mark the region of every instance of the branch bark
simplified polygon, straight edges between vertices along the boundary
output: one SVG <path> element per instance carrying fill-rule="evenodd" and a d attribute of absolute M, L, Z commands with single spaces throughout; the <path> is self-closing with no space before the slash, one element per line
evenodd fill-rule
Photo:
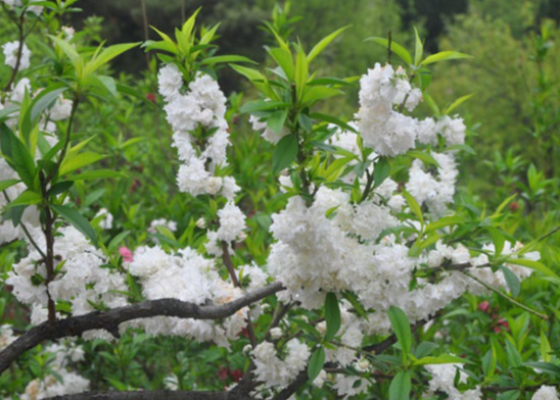
<path fill-rule="evenodd" d="M 225 318 L 232 315 L 239 310 L 284 289 L 282 284 L 278 282 L 252 292 L 243 297 L 223 305 L 210 305 L 200 306 L 195 304 L 174 299 L 161 299 L 143 302 L 102 312 L 97 311 L 81 316 L 71 317 L 62 320 L 58 320 L 53 324 L 46 322 L 33 328 L 21 336 L 14 342 L 0 353 L 0 375 L 4 372 L 15 360 L 27 351 L 35 347 L 46 340 L 53 340 L 73 336 L 78 336 L 87 331 L 97 329 L 104 329 L 118 337 L 118 327 L 121 323 L 133 320 L 161 316 L 213 320 Z"/>
<path fill-rule="evenodd" d="M 205 392 L 169 391 L 162 391 L 142 391 L 120 392 L 115 391 L 101 392 L 89 392 L 78 394 L 52 397 L 44 400 L 253 400 L 250 396 L 242 393 L 233 391 L 227 392 Z"/>

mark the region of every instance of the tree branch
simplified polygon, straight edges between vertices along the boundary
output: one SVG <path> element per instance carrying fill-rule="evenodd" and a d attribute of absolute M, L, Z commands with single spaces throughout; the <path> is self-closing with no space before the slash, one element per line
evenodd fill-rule
<path fill-rule="evenodd" d="M 89 392 L 78 394 L 52 397 L 44 400 L 253 400 L 249 395 L 234 391 L 226 392 L 205 392 L 169 391 L 159 390 L 161 391 L 141 391 L 119 392 L 115 391 L 99 392 Z"/>
<path fill-rule="evenodd" d="M 232 315 L 239 310 L 284 289 L 282 284 L 278 282 L 252 292 L 243 297 L 223 305 L 210 305 L 200 306 L 195 304 L 174 299 L 161 299 L 143 302 L 102 312 L 97 311 L 85 315 L 72 317 L 56 321 L 53 325 L 46 322 L 28 331 L 0 353 L 0 375 L 10 366 L 10 364 L 24 353 L 46 340 L 53 340 L 73 336 L 78 336 L 87 331 L 97 329 L 104 329 L 117 336 L 118 332 L 118 327 L 121 323 L 133 320 L 161 316 L 212 320 L 225 318 Z"/>

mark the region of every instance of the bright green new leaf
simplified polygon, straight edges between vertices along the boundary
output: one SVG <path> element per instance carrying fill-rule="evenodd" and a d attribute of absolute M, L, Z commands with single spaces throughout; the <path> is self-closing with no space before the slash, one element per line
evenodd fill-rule
<path fill-rule="evenodd" d="M 391 306 L 387 313 L 394 331 L 403 353 L 403 359 L 406 359 L 411 350 L 412 342 L 412 336 L 410 324 L 406 315 L 403 310 L 395 306 Z"/>
<path fill-rule="evenodd" d="M 348 26 L 341 28 L 322 39 L 319 43 L 317 43 L 309 53 L 307 57 L 307 62 L 310 63 L 329 45 L 332 41 L 344 31 L 350 27 Z"/>
<path fill-rule="evenodd" d="M 37 204 L 42 201 L 42 196 L 38 193 L 31 191 L 27 190 L 22 192 L 18 197 L 14 199 L 9 203 L 8 207 L 27 206 Z"/>
<path fill-rule="evenodd" d="M 298 46 L 298 50 L 296 58 L 295 76 L 295 80 L 297 99 L 300 102 L 303 98 L 305 88 L 309 75 L 307 56 L 305 54 L 301 46 Z"/>
<path fill-rule="evenodd" d="M 412 58 L 410 54 L 404 47 L 393 41 L 391 41 L 391 51 L 396 54 L 408 65 L 412 65 Z M 385 38 L 379 37 L 371 37 L 364 40 L 367 41 L 372 41 L 383 46 L 387 48 L 389 47 L 389 40 Z"/>
<path fill-rule="evenodd" d="M 407 203 L 411 210 L 416 216 L 421 223 L 423 225 L 424 225 L 424 221 L 422 211 L 420 206 L 416 200 L 408 191 L 404 190 L 403 189 L 402 193 Z"/>
<path fill-rule="evenodd" d="M 69 157 L 67 156 L 61 164 L 59 173 L 61 176 L 80 168 L 82 168 L 86 166 L 96 162 L 107 157 L 98 153 L 90 152 L 85 152 L 76 155 L 73 157 Z"/>
<path fill-rule="evenodd" d="M 88 75 L 94 72 L 101 67 L 107 63 L 121 54 L 131 49 L 140 45 L 142 43 L 138 42 L 136 43 L 131 43 L 119 44 L 111 46 L 101 51 L 98 56 L 94 57 L 86 66 L 86 72 Z"/>
<path fill-rule="evenodd" d="M 11 187 L 20 182 L 20 180 L 14 179 L 8 179 L 10 180 L 6 180 L 0 181 L 0 192 L 1 192 Z"/>
<path fill-rule="evenodd" d="M 417 30 L 415 26 L 414 28 L 415 36 L 416 40 L 415 45 L 415 59 L 414 63 L 416 66 L 419 65 L 422 58 L 423 52 L 423 44 L 420 38 Z"/>
<path fill-rule="evenodd" d="M 462 53 L 454 51 L 445 51 L 429 56 L 422 61 L 420 65 L 427 65 L 443 61 L 456 59 L 460 59 L 473 58 L 472 56 Z"/>
<path fill-rule="evenodd" d="M 474 96 L 474 93 L 471 93 L 471 94 L 463 96 L 456 100 L 448 107 L 446 109 L 444 112 L 445 115 L 448 115 L 458 107 L 468 100 Z"/>

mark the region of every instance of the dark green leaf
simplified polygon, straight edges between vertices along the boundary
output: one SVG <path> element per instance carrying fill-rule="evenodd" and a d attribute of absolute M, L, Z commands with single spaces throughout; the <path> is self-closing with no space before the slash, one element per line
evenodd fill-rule
<path fill-rule="evenodd" d="M 410 324 L 406 315 L 403 310 L 395 306 L 391 306 L 388 311 L 388 316 L 391 322 L 394 331 L 398 341 L 404 354 L 405 355 L 409 355 L 412 343 L 412 337 Z"/>
<path fill-rule="evenodd" d="M 327 294 L 325 301 L 325 318 L 327 327 L 325 337 L 325 341 L 329 341 L 332 340 L 340 328 L 341 324 L 341 319 L 339 305 L 338 300 L 336 294 L 331 292 Z"/>
<path fill-rule="evenodd" d="M 390 386 L 389 391 L 389 400 L 409 400 L 410 393 L 411 389 L 411 376 L 410 371 L 400 371 L 393 379 Z"/>
<path fill-rule="evenodd" d="M 290 167 L 293 162 L 297 159 L 299 148 L 298 140 L 295 135 L 289 134 L 280 140 L 276 146 L 275 150 L 274 150 L 272 162 L 273 166 L 273 173 L 277 173 L 286 168 Z"/>
<path fill-rule="evenodd" d="M 309 361 L 308 368 L 308 373 L 309 381 L 312 382 L 317 378 L 323 368 L 325 361 L 325 349 L 321 346 L 315 350 L 311 356 Z"/>
<path fill-rule="evenodd" d="M 95 230 L 92 227 L 88 220 L 87 220 L 80 214 L 78 212 L 67 206 L 50 204 L 50 207 L 64 218 L 88 238 L 89 238 L 94 245 L 97 246 L 97 238 Z"/>

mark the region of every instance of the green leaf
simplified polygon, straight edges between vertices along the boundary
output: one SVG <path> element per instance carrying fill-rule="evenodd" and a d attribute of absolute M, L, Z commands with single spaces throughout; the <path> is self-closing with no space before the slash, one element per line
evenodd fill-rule
<path fill-rule="evenodd" d="M 406 315 L 403 310 L 395 306 L 391 306 L 387 313 L 394 331 L 403 353 L 403 359 L 406 359 L 411 350 L 412 342 L 412 336 L 410 324 Z"/>
<path fill-rule="evenodd" d="M 523 362 L 521 356 L 518 351 L 514 344 L 512 343 L 508 340 L 505 341 L 506 345 L 506 352 L 508 363 L 508 367 L 511 368 L 515 368 L 520 366 Z"/>
<path fill-rule="evenodd" d="M 420 206 L 414 197 L 407 191 L 403 189 L 402 193 L 407 203 L 411 210 L 416 216 L 421 223 L 423 225 L 425 224 L 424 223 L 422 211 Z"/>
<path fill-rule="evenodd" d="M 367 321 L 369 321 L 369 320 L 367 312 L 357 296 L 354 292 L 348 291 L 346 291 L 342 293 L 343 297 L 349 301 L 354 308 L 355 312 L 361 317 Z"/>
<path fill-rule="evenodd" d="M 308 366 L 308 377 L 310 382 L 314 381 L 320 373 L 323 368 L 325 361 L 325 352 L 324 348 L 320 345 L 313 353 L 310 358 Z"/>
<path fill-rule="evenodd" d="M 130 231 L 123 231 L 114 237 L 109 243 L 107 248 L 109 252 L 114 252 L 119 245 L 130 233 Z"/>
<path fill-rule="evenodd" d="M 286 168 L 290 167 L 293 162 L 297 159 L 299 148 L 298 139 L 295 135 L 289 134 L 281 139 L 276 146 L 273 155 L 272 163 L 273 165 L 273 173 L 277 173 Z"/>
<path fill-rule="evenodd" d="M 410 371 L 406 371 L 402 370 L 396 375 L 391 382 L 389 389 L 389 400 L 409 400 L 410 396 L 411 386 L 411 375 Z"/>
<path fill-rule="evenodd" d="M 538 271 L 544 273 L 544 274 L 554 278 L 560 284 L 560 277 L 554 272 L 547 267 L 539 261 L 535 261 L 523 258 L 509 258 L 504 262 L 512 264 L 519 265 Z"/>
<path fill-rule="evenodd" d="M 379 187 L 390 175 L 391 168 L 389 163 L 386 158 L 380 158 L 375 164 L 373 173 L 374 181 L 374 188 Z"/>
<path fill-rule="evenodd" d="M 462 53 L 454 51 L 444 51 L 430 56 L 423 60 L 420 65 L 427 65 L 442 61 L 457 59 L 473 58 L 472 56 Z"/>
<path fill-rule="evenodd" d="M 414 150 L 406 153 L 408 156 L 419 159 L 426 165 L 432 165 L 439 168 L 440 167 L 438 163 L 433 157 L 431 154 L 421 151 Z"/>
<path fill-rule="evenodd" d="M 292 83 L 294 79 L 294 73 L 295 67 L 294 65 L 292 53 L 282 48 L 271 48 L 267 50 L 271 56 L 276 62 L 284 72 L 287 78 Z"/>
<path fill-rule="evenodd" d="M 544 329 L 541 329 L 540 334 L 540 345 L 541 357 L 544 362 L 550 362 L 552 359 L 552 350 L 551 346 Z"/>
<path fill-rule="evenodd" d="M 243 56 L 233 55 L 223 55 L 217 56 L 207 58 L 201 61 L 201 65 L 213 65 L 221 63 L 233 63 L 237 62 L 255 64 L 259 64 L 254 61 L 248 58 Z"/>
<path fill-rule="evenodd" d="M 350 27 L 348 26 L 341 28 L 327 36 L 317 43 L 309 53 L 307 57 L 307 62 L 310 63 L 329 45 L 332 41 L 344 31 Z"/>
<path fill-rule="evenodd" d="M 520 292 L 520 287 L 521 289 L 519 278 L 508 268 L 504 266 L 501 266 L 500 269 L 501 269 L 503 273 L 508 286 L 510 290 L 511 294 L 514 298 L 518 296 Z"/>
<path fill-rule="evenodd" d="M 100 52 L 98 56 L 94 57 L 86 66 L 87 73 L 92 73 L 107 63 L 121 54 L 135 47 L 140 46 L 141 42 L 135 43 L 127 43 L 114 45 L 107 48 Z"/>
<path fill-rule="evenodd" d="M 350 125 L 339 119 L 326 114 L 318 113 L 314 113 L 310 115 L 311 118 L 322 121 L 334 124 L 345 130 L 350 131 L 358 134 L 357 130 Z"/>
<path fill-rule="evenodd" d="M 254 113 L 264 111 L 269 111 L 286 108 L 291 104 L 283 102 L 267 101 L 259 100 L 255 100 L 245 103 L 240 109 L 240 113 Z"/>
<path fill-rule="evenodd" d="M 554 364 L 547 362 L 527 362 L 522 365 L 524 365 L 533 369 L 537 369 L 542 371 L 543 372 L 551 374 L 560 377 L 560 367 L 555 364 Z"/>
<path fill-rule="evenodd" d="M 14 179 L 8 179 L 10 180 L 6 180 L 0 181 L 0 192 L 1 192 L 15 185 L 20 182 L 20 180 Z"/>
<path fill-rule="evenodd" d="M 26 190 L 19 195 L 16 199 L 9 203 L 8 207 L 27 206 L 37 204 L 42 201 L 42 196 L 38 193 L 28 190 Z"/>
<path fill-rule="evenodd" d="M 70 223 L 78 230 L 91 240 L 92 244 L 97 246 L 97 238 L 95 230 L 92 227 L 88 220 L 87 220 L 79 213 L 68 206 L 51 204 L 50 206 L 54 211 L 60 215 Z"/>
<path fill-rule="evenodd" d="M 63 93 L 68 89 L 66 88 L 62 88 L 58 85 L 48 88 L 40 92 L 38 96 L 34 100 L 31 106 L 31 113 L 30 115 L 32 123 L 35 124 L 40 118 L 42 113 L 53 104 L 59 97 Z"/>
<path fill-rule="evenodd" d="M 471 94 L 463 96 L 456 100 L 448 107 L 446 109 L 444 112 L 445 116 L 449 114 L 458 107 L 465 102 L 474 96 L 474 93 Z"/>
<path fill-rule="evenodd" d="M 417 30 L 415 26 L 414 28 L 415 36 L 416 40 L 415 45 L 415 59 L 414 63 L 415 65 L 419 65 L 422 58 L 423 52 L 423 44 L 420 38 Z"/>
<path fill-rule="evenodd" d="M 61 176 L 80 168 L 81 168 L 96 162 L 107 157 L 98 153 L 90 152 L 84 152 L 76 155 L 70 158 L 66 157 L 61 164 L 59 173 Z"/>
<path fill-rule="evenodd" d="M 267 119 L 267 124 L 270 129 L 279 135 L 284 127 L 286 119 L 288 115 L 288 109 L 283 109 L 273 112 Z"/>
<path fill-rule="evenodd" d="M 417 366 L 422 365 L 443 364 L 458 363 L 464 363 L 466 359 L 446 354 L 435 357 L 430 357 L 432 356 L 422 358 L 414 361 L 413 365 Z"/>
<path fill-rule="evenodd" d="M 396 54 L 408 65 L 412 65 L 412 58 L 410 54 L 404 47 L 397 43 L 391 40 L 391 51 Z M 364 40 L 367 41 L 372 41 L 383 46 L 388 49 L 389 45 L 389 40 L 385 38 L 379 37 L 371 37 Z"/>
<path fill-rule="evenodd" d="M 32 156 L 24 144 L 13 133 L 4 123 L 0 127 L 0 148 L 8 163 L 17 173 L 28 188 L 33 188 L 35 179 L 36 167 Z"/>
<path fill-rule="evenodd" d="M 341 319 L 339 305 L 338 300 L 336 294 L 331 292 L 327 294 L 325 301 L 325 317 L 327 328 L 326 327 L 325 341 L 330 342 L 328 341 L 332 340 L 340 328 L 341 324 Z"/>
<path fill-rule="evenodd" d="M 305 93 L 302 99 L 302 103 L 306 105 L 306 106 L 310 106 L 317 102 L 317 101 L 322 100 L 343 94 L 343 92 L 337 89 L 332 88 L 324 86 L 314 86 L 312 87 L 308 87 L 305 91 Z"/>
<path fill-rule="evenodd" d="M 124 178 L 128 175 L 122 172 L 113 171 L 113 170 L 102 169 L 98 170 L 86 171 L 80 174 L 67 177 L 68 180 L 78 181 L 81 180 L 91 180 L 111 178 L 116 179 Z"/>
<path fill-rule="evenodd" d="M 296 88 L 297 100 L 300 101 L 303 99 L 306 83 L 308 79 L 309 74 L 308 63 L 307 58 L 301 46 L 299 46 L 296 58 L 295 75 L 295 84 Z"/>

